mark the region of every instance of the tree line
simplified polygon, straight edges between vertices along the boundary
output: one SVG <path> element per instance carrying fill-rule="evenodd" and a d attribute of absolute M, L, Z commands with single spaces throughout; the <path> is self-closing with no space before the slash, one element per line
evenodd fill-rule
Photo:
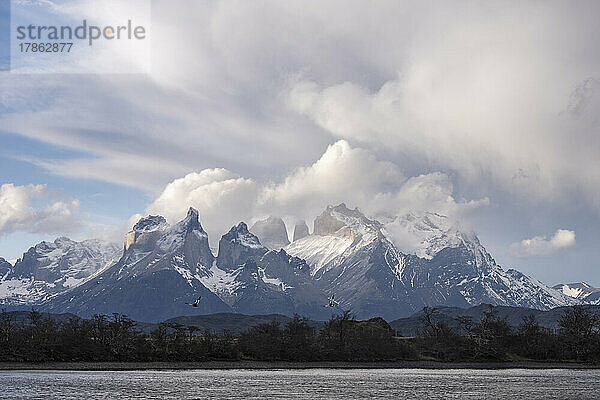
<path fill-rule="evenodd" d="M 63 323 L 32 310 L 26 323 L 16 323 L 11 314 L 4 311 L 0 314 L 0 361 L 44 362 L 49 361 L 193 361 L 220 360 L 302 361 L 338 361 L 363 362 L 414 360 L 461 361 L 499 361 L 520 360 L 600 362 L 600 322 L 597 316 L 582 307 L 577 306 L 566 310 L 559 322 L 560 331 L 552 332 L 540 326 L 533 316 L 526 317 L 515 330 L 503 319 L 496 318 L 490 309 L 480 321 L 474 322 L 467 318 L 460 318 L 460 332 L 451 329 L 447 323 L 437 320 L 434 309 L 424 308 L 422 328 L 418 336 L 409 338 L 400 336 L 381 317 L 357 322 L 348 311 L 333 317 L 318 331 L 307 319 L 297 316 L 284 325 L 275 322 L 255 325 L 237 337 L 227 332 L 217 334 L 191 326 L 163 323 L 149 333 L 139 332 L 134 321 L 121 314 L 97 315 L 88 320 L 72 318 Z"/>

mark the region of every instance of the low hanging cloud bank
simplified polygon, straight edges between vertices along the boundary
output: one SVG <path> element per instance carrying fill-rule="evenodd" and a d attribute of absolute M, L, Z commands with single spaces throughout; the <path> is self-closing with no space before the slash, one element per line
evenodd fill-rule
<path fill-rule="evenodd" d="M 47 190 L 46 185 L 28 185 L 20 186 L 10 183 L 0 185 L 0 236 L 17 231 L 24 231 L 38 233 L 56 233 L 72 231 L 80 226 L 78 215 L 80 205 L 78 199 L 73 199 L 61 201 L 53 201 L 52 196 Z"/>
<path fill-rule="evenodd" d="M 311 165 L 298 168 L 278 183 L 264 183 L 242 177 L 222 168 L 204 170 L 191 173 L 168 184 L 160 195 L 146 210 L 148 214 L 159 214 L 174 222 L 184 217 L 188 207 L 193 206 L 200 211 L 203 227 L 208 230 L 213 246 L 220 236 L 236 223 L 270 215 L 279 215 L 290 221 L 304 220 L 311 221 L 328 205 L 344 202 L 353 207 L 358 207 L 369 216 L 389 220 L 409 212 L 433 211 L 455 218 L 462 218 L 472 209 L 489 204 L 489 199 L 467 200 L 456 200 L 453 196 L 453 184 L 445 173 L 437 172 L 408 178 L 395 164 L 377 159 L 372 153 L 364 149 L 352 147 L 343 139 L 329 146 L 321 157 Z"/>
<path fill-rule="evenodd" d="M 509 248 L 510 254 L 516 257 L 523 258 L 541 256 L 550 256 L 562 249 L 574 246 L 575 244 L 575 232 L 570 230 L 558 229 L 552 237 L 548 239 L 546 236 L 536 236 L 530 239 L 525 239 L 520 242 L 511 244 Z"/>

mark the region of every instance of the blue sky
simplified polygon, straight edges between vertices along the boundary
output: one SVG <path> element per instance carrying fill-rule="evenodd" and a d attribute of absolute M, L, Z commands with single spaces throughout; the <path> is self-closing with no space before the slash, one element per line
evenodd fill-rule
<path fill-rule="evenodd" d="M 142 56 L 150 58 L 151 72 L 134 74 L 29 74 L 0 70 L 0 185 L 4 185 L 5 212 L 0 211 L 0 256 L 13 260 L 38 241 L 64 234 L 80 239 L 93 236 L 118 241 L 137 214 L 162 213 L 173 223 L 191 206 L 197 207 L 213 243 L 234 223 L 276 213 L 288 221 L 311 220 L 328 204 L 343 201 L 372 215 L 398 216 L 410 210 L 443 212 L 475 232 L 501 265 L 514 267 L 548 283 L 584 280 L 599 286 L 600 192 L 600 89 L 597 14 L 597 2 L 484 3 L 434 1 L 417 4 L 382 2 L 371 8 L 361 1 L 315 3 L 313 8 L 298 2 L 172 2 L 153 0 L 149 53 L 122 54 L 106 61 L 134 65 Z M 7 1 L 0 0 L 0 59 L 6 67 L 10 22 Z M 87 15 L 86 1 L 51 2 L 58 18 Z"/>

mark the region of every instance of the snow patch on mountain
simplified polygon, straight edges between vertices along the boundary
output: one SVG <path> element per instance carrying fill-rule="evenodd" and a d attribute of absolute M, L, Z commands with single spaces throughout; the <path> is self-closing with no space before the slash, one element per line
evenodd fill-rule
<path fill-rule="evenodd" d="M 311 271 L 311 275 L 315 275 L 325 266 L 348 250 L 354 241 L 351 237 L 346 237 L 310 235 L 293 242 L 284 248 L 289 254 L 305 260 L 310 265 Z"/>
<path fill-rule="evenodd" d="M 0 303 L 10 305 L 33 304 L 78 286 L 95 276 L 100 271 L 117 260 L 122 250 L 118 245 L 93 239 L 77 242 L 65 237 L 59 237 L 53 242 L 42 242 L 29 249 L 10 269 L 8 273 L 1 277 L 0 286 Z"/>
<path fill-rule="evenodd" d="M 430 259 L 442 249 L 450 247 L 458 247 L 459 245 L 473 241 L 476 236 L 470 232 L 461 232 L 457 224 L 447 217 L 437 213 L 429 212 L 425 212 L 420 214 L 414 213 L 409 213 L 394 218 L 385 224 L 384 231 L 399 249 L 407 253 L 414 254 L 421 258 Z"/>
<path fill-rule="evenodd" d="M 283 292 L 294 287 L 290 285 L 287 285 L 282 281 L 278 278 L 269 278 L 265 273 L 265 269 L 260 267 L 258 267 L 258 274 L 262 281 L 265 283 L 276 286 L 277 288 L 282 290 Z"/>
<path fill-rule="evenodd" d="M 211 266 L 206 275 L 197 278 L 206 287 L 218 296 L 229 305 L 233 304 L 233 298 L 235 295 L 235 291 L 240 287 L 241 282 L 235 280 L 241 269 L 239 268 L 230 272 L 220 269 L 215 261 Z"/>
<path fill-rule="evenodd" d="M 586 300 L 590 297 L 597 298 L 595 297 L 600 297 L 600 288 L 597 288 L 585 282 L 579 282 L 577 283 L 560 284 L 553 286 L 554 289 L 559 291 L 568 296 L 579 299 Z"/>

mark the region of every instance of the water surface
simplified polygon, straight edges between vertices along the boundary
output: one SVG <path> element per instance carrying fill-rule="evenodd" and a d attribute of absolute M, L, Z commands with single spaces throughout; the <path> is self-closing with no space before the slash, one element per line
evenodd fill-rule
<path fill-rule="evenodd" d="M 0 371 L 0 398 L 5 399 L 189 399 L 378 399 L 410 398 L 415 399 L 505 399 L 510 398 L 543 399 L 597 399 L 600 395 L 600 370 L 529 370 L 525 369 L 489 370 L 374 369 L 356 370 L 332 369 L 309 369 L 305 370 L 204 370 L 144 371 Z"/>

